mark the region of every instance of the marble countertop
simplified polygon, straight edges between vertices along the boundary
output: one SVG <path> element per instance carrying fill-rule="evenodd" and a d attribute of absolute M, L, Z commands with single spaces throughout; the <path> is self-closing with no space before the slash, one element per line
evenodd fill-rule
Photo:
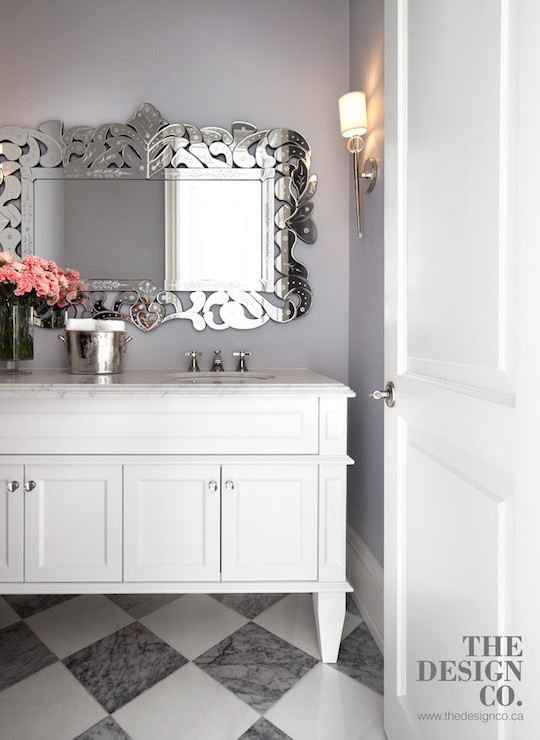
<path fill-rule="evenodd" d="M 74 375 L 58 369 L 33 369 L 29 372 L 17 374 L 0 373 L 0 395 L 26 395 L 30 393 L 52 393 L 64 395 L 97 394 L 126 394 L 187 396 L 192 395 L 281 395 L 285 394 L 304 395 L 336 395 L 352 397 L 355 393 L 344 384 L 307 369 L 271 369 L 251 369 L 243 373 L 233 372 L 203 372 L 197 373 L 177 371 L 170 369 L 129 369 L 120 374 L 108 375 Z"/>

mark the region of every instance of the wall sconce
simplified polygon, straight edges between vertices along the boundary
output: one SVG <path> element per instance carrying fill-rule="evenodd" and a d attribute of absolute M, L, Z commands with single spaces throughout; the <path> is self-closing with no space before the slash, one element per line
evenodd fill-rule
<path fill-rule="evenodd" d="M 350 92 L 339 98 L 339 108 L 341 132 L 343 136 L 348 138 L 347 148 L 354 156 L 354 170 L 355 204 L 358 237 L 362 238 L 362 201 L 361 184 L 362 180 L 369 184 L 364 192 L 368 193 L 372 191 L 375 185 L 377 177 L 377 161 L 373 158 L 366 158 L 362 172 L 360 168 L 359 155 L 365 145 L 362 136 L 367 130 L 367 117 L 365 92 Z"/>

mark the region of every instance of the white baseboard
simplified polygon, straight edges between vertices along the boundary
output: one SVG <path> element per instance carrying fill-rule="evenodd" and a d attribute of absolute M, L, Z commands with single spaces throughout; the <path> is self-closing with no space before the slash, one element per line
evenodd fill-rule
<path fill-rule="evenodd" d="M 352 597 L 381 652 L 383 653 L 383 569 L 371 551 L 352 526 L 347 525 L 347 571 L 348 579 L 354 589 Z"/>

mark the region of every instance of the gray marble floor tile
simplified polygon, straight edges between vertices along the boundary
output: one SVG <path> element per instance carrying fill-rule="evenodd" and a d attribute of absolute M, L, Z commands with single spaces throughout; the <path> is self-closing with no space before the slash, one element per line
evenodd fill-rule
<path fill-rule="evenodd" d="M 266 719 L 262 717 L 237 740 L 292 740 L 289 735 L 286 734 L 281 730 Z"/>
<path fill-rule="evenodd" d="M 346 595 L 346 609 L 353 614 L 358 615 L 356 616 L 361 616 L 359 611 L 353 599 L 352 595 L 349 591 Z"/>
<path fill-rule="evenodd" d="M 75 594 L 64 595 L 58 594 L 51 595 L 44 594 L 40 595 L 4 595 L 3 598 L 17 613 L 23 619 L 75 597 Z"/>
<path fill-rule="evenodd" d="M 209 594 L 214 598 L 229 607 L 240 613 L 248 619 L 253 619 L 275 603 L 284 598 L 286 594 L 278 593 L 240 594 Z"/>
<path fill-rule="evenodd" d="M 107 596 L 117 605 L 123 609 L 135 619 L 139 619 L 181 597 L 181 594 L 112 594 Z"/>
<path fill-rule="evenodd" d="M 130 736 L 125 733 L 112 717 L 108 717 L 103 720 L 79 736 L 74 740 L 131 740 Z"/>
<path fill-rule="evenodd" d="M 7 627 L 0 631 L 0 690 L 7 688 L 47 666 L 57 661 L 57 657 L 46 647 L 24 622 L 20 621 Z"/>
<path fill-rule="evenodd" d="M 0 596 L 0 629 L 1 629 L 16 622 L 20 621 L 20 617 L 5 600 L 4 598 Z"/>
<path fill-rule="evenodd" d="M 250 622 L 197 658 L 193 662 L 258 711 L 263 712 L 269 708 L 317 663 L 316 659 L 254 623 Z"/>
<path fill-rule="evenodd" d="M 361 623 L 341 644 L 338 660 L 334 667 L 380 694 L 383 694 L 383 657 L 377 645 L 373 639 L 365 623 Z"/>
<path fill-rule="evenodd" d="M 70 656 L 62 661 L 83 685 L 102 705 L 111 714 L 145 690 L 187 663 L 187 659 L 139 623 L 135 622 L 100 640 Z"/>

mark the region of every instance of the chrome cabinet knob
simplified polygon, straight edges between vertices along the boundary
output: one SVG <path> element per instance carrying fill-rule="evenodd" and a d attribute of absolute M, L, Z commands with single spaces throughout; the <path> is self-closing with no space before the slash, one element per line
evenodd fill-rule
<path fill-rule="evenodd" d="M 216 481 L 210 481 L 208 484 L 208 490 L 211 492 L 216 492 L 218 489 L 218 485 Z"/>
<path fill-rule="evenodd" d="M 29 492 L 33 491 L 36 487 L 36 482 L 32 480 L 29 480 L 24 486 L 24 490 L 25 492 Z"/>
<path fill-rule="evenodd" d="M 14 481 L 9 482 L 6 487 L 6 489 L 8 493 L 12 493 L 18 489 L 20 485 L 18 481 L 14 480 Z"/>
<path fill-rule="evenodd" d="M 233 481 L 230 481 L 230 480 L 225 483 L 225 490 L 228 491 L 233 491 L 234 489 L 234 485 Z"/>
<path fill-rule="evenodd" d="M 386 386 L 385 390 L 376 390 L 369 394 L 369 397 L 377 400 L 384 399 L 387 406 L 392 408 L 395 404 L 395 387 L 393 383 L 389 381 Z"/>

